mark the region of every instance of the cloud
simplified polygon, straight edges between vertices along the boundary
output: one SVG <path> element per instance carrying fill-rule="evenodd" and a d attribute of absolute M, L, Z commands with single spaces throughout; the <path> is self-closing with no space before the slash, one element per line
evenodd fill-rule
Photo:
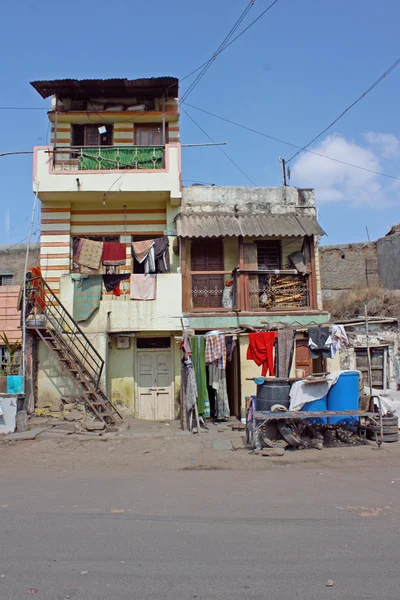
<path fill-rule="evenodd" d="M 314 187 L 317 203 L 343 202 L 354 207 L 386 207 L 392 205 L 394 199 L 398 200 L 399 192 L 390 180 L 385 180 L 381 176 L 309 153 L 303 152 L 294 163 L 292 167 L 291 183 L 299 187 Z M 313 151 L 341 161 L 379 172 L 385 171 L 377 149 L 360 145 L 352 141 L 348 141 L 344 136 L 335 134 L 327 137 L 317 146 L 312 148 Z M 385 142 L 386 150 L 394 151 L 395 145 L 391 134 L 375 134 L 371 132 L 364 135 L 369 144 L 379 145 L 383 154 L 382 146 Z"/>
<path fill-rule="evenodd" d="M 367 142 L 385 157 L 400 156 L 400 140 L 395 135 L 388 133 L 380 133 L 368 132 L 364 134 L 364 136 Z"/>

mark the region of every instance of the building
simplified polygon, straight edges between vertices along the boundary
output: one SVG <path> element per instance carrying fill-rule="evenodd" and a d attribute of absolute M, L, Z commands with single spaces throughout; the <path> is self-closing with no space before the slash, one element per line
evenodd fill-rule
<path fill-rule="evenodd" d="M 139 418 L 164 420 L 178 417 L 180 408 L 181 340 L 183 327 L 199 332 L 218 328 L 253 328 L 283 324 L 301 328 L 326 322 L 329 315 L 322 310 L 318 256 L 315 240 L 324 233 L 316 221 L 314 191 L 294 188 L 182 187 L 179 130 L 178 80 L 170 77 L 134 80 L 78 80 L 38 81 L 32 84 L 43 98 L 53 97 L 49 116 L 53 137 L 50 146 L 34 148 L 34 189 L 41 203 L 41 270 L 47 286 L 48 311 L 54 311 L 54 328 L 63 322 L 63 334 L 78 351 L 87 371 L 101 372 L 100 386 L 115 406 Z M 77 300 L 84 275 L 80 265 L 83 244 L 89 248 L 88 242 L 124 244 L 124 263 L 111 271 L 104 264 L 95 275 L 141 275 L 144 266 L 133 257 L 130 245 L 167 236 L 170 268 L 156 274 L 157 296 L 145 301 L 133 295 L 128 280 L 120 282 L 120 296 L 102 288 L 96 311 L 77 323 Z M 77 396 L 83 392 L 66 374 L 70 371 L 79 383 L 80 373 L 60 351 L 56 341 L 44 337 L 39 326 L 36 330 L 38 341 L 37 407 L 46 408 L 59 404 L 60 396 Z M 231 414 L 242 417 L 246 395 L 254 392 L 247 379 L 260 374 L 260 368 L 246 360 L 247 335 L 240 336 L 228 377 Z M 309 362 L 305 334 L 297 335 L 295 363 L 311 370 L 317 366 Z M 94 379 L 88 392 L 93 401 L 96 385 Z M 267 287 L 273 301 L 265 299 Z M 233 286 L 225 286 L 229 278 Z"/>
<path fill-rule="evenodd" d="M 6 334 L 7 337 L 11 344 L 21 339 L 22 335 L 20 324 L 20 314 L 17 308 L 17 303 L 21 285 L 23 282 L 23 276 L 25 267 L 27 244 L 18 244 L 16 245 L 4 245 L 0 246 L 0 334 Z M 38 263 L 40 250 L 38 242 L 30 245 L 30 258 L 34 264 Z M 6 347 L 0 339 L 0 361 L 2 365 L 6 360 Z"/>

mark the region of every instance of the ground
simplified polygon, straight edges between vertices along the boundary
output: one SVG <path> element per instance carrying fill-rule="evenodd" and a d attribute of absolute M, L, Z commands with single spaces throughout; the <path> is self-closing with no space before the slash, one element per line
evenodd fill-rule
<path fill-rule="evenodd" d="M 132 424 L 107 438 L 88 439 L 84 436 L 61 437 L 54 433 L 41 434 L 35 441 L 1 442 L 0 545 L 0 600 L 18 600 L 33 597 L 46 600 L 83 600 L 224 599 L 319 600 L 325 598 L 340 600 L 390 600 L 399 597 L 400 575 L 398 563 L 400 500 L 399 443 L 376 448 L 373 444 L 363 447 L 286 452 L 283 458 L 268 458 L 244 450 L 217 450 L 214 442 L 231 440 L 239 448 L 241 434 L 216 427 L 201 435 L 182 434 L 176 424 Z"/>

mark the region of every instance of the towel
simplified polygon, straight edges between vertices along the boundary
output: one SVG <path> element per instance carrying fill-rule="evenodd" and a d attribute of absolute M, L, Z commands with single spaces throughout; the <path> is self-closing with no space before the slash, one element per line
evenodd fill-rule
<path fill-rule="evenodd" d="M 120 243 L 116 242 L 104 242 L 103 252 L 102 259 L 102 263 L 107 266 L 118 266 L 126 264 L 126 249 L 125 244 Z"/>
<path fill-rule="evenodd" d="M 207 379 L 205 357 L 205 343 L 204 336 L 194 336 L 191 338 L 192 360 L 196 376 L 198 395 L 198 409 L 199 415 L 203 415 L 206 419 L 210 417 L 210 409 L 207 384 Z"/>
<path fill-rule="evenodd" d="M 136 259 L 141 264 L 147 257 L 151 247 L 154 245 L 154 240 L 144 240 L 146 241 L 132 242 L 132 254 Z"/>
<path fill-rule="evenodd" d="M 87 275 L 81 276 L 75 274 L 72 278 L 74 285 L 73 310 L 73 317 L 78 322 L 87 320 L 99 307 L 102 293 L 102 279 L 101 275 L 97 275 L 88 277 Z"/>
<path fill-rule="evenodd" d="M 100 267 L 103 251 L 103 242 L 99 242 L 87 239 L 83 239 L 79 255 L 77 259 L 78 264 L 84 267 L 87 267 L 94 270 L 98 270 Z"/>
<path fill-rule="evenodd" d="M 130 295 L 131 299 L 136 300 L 156 300 L 156 276 L 152 275 L 132 274 L 131 276 Z"/>
<path fill-rule="evenodd" d="M 249 333 L 249 343 L 246 360 L 253 360 L 258 366 L 262 366 L 262 376 L 265 377 L 268 371 L 271 376 L 274 376 L 274 364 L 273 355 L 274 343 L 277 336 L 277 332 L 258 332 L 258 333 Z"/>

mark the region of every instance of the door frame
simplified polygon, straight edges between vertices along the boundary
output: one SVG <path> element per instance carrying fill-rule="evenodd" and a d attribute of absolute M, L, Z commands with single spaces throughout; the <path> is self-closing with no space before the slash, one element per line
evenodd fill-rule
<path fill-rule="evenodd" d="M 171 410 L 170 414 L 172 415 L 171 420 L 175 420 L 175 373 L 173 345 L 174 336 L 170 335 L 157 335 L 153 333 L 152 334 L 135 336 L 134 350 L 133 354 L 135 382 L 134 389 L 134 412 L 135 418 L 139 418 L 139 394 L 138 390 L 139 386 L 139 368 L 138 353 L 141 352 L 153 353 L 162 351 L 168 352 L 170 357 L 171 396 L 170 405 Z M 136 341 L 138 337 L 143 338 L 143 337 L 148 338 L 161 337 L 170 338 L 171 344 L 169 348 L 139 349 L 138 350 Z"/>

